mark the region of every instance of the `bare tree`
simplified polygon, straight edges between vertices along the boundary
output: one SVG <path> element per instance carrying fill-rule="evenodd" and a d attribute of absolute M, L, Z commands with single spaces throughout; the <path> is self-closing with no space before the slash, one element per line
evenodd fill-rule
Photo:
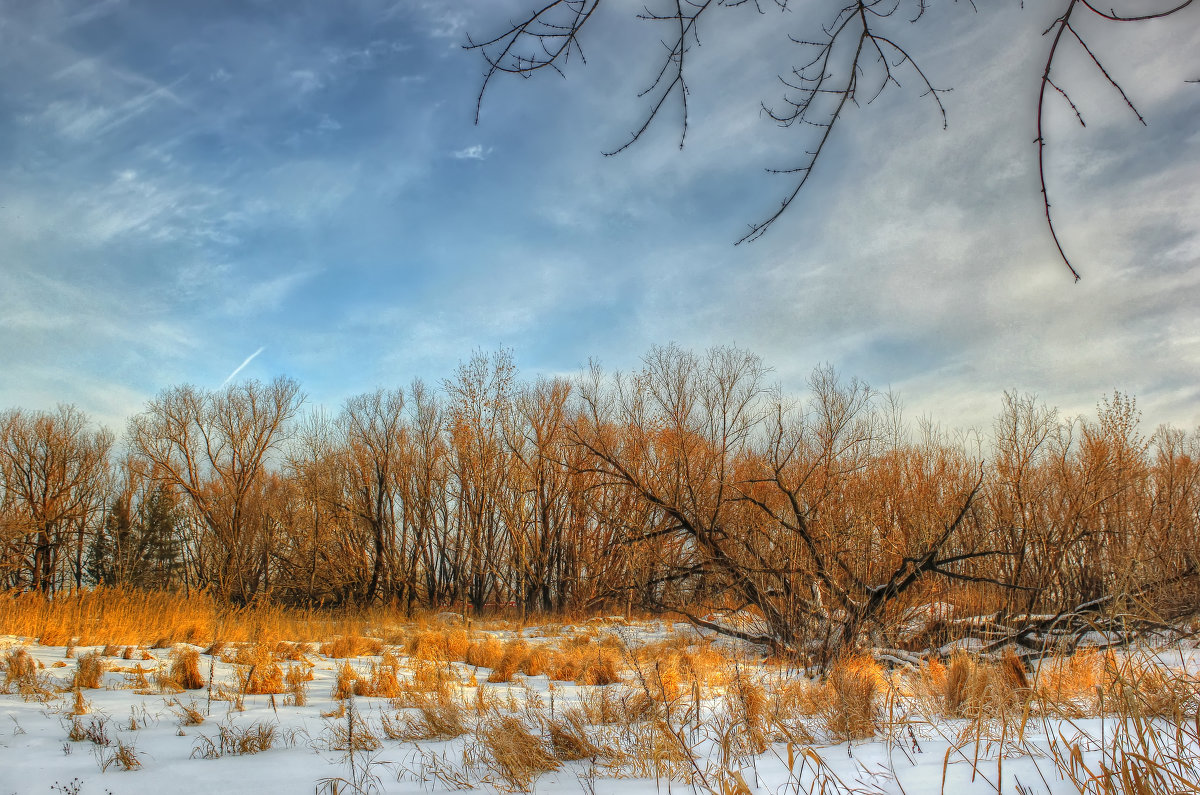
<path fill-rule="evenodd" d="M 985 545 L 976 504 L 984 475 L 978 463 L 950 445 L 930 442 L 923 447 L 891 445 L 875 406 L 876 394 L 860 382 L 842 384 L 830 370 L 817 370 L 812 381 L 813 396 L 807 405 L 794 405 L 763 386 L 764 369 L 755 356 L 731 349 L 715 349 L 703 358 L 670 346 L 652 350 L 641 373 L 606 378 L 595 368 L 580 386 L 584 411 L 573 431 L 575 441 L 591 454 L 589 465 L 608 488 L 630 490 L 653 511 L 648 523 L 628 529 L 625 543 L 653 541 L 663 556 L 654 576 L 661 588 L 647 590 L 653 606 L 678 612 L 700 626 L 793 653 L 812 653 L 819 660 L 859 643 L 889 609 L 930 578 L 992 582 L 970 564 L 1004 552 Z M 725 594 L 725 608 L 707 616 L 696 611 L 705 594 Z M 704 588 L 700 594 L 680 586 L 687 581 Z"/>
<path fill-rule="evenodd" d="M 148 403 L 146 410 L 130 420 L 128 435 L 131 448 L 144 463 L 146 473 L 180 490 L 193 510 L 198 533 L 190 561 L 202 580 L 210 580 L 221 593 L 244 602 L 252 598 L 264 581 L 267 556 L 254 511 L 260 508 L 269 456 L 284 437 L 286 424 L 296 413 L 303 399 L 297 382 L 281 377 L 267 384 L 249 380 L 212 393 L 189 385 L 170 388 Z"/>
<path fill-rule="evenodd" d="M 70 562 L 75 586 L 82 586 L 84 541 L 94 521 L 103 516 L 109 472 L 108 456 L 114 439 L 107 430 L 90 431 L 87 415 L 70 405 L 60 405 L 55 412 L 27 412 L 17 409 L 0 414 L 0 477 L 3 481 L 9 516 L 7 544 L 17 547 L 21 581 L 33 589 L 52 593 L 59 585 L 64 562 Z"/>
<path fill-rule="evenodd" d="M 928 97 L 946 128 L 947 116 L 940 95 L 949 88 L 936 86 L 914 57 L 904 39 L 928 11 L 928 0 L 834 0 L 803 6 L 794 17 L 784 17 L 784 28 L 796 16 L 802 20 L 801 32 L 789 32 L 779 42 L 797 53 L 791 70 L 779 76 L 785 92 L 779 103 L 762 103 L 763 114 L 776 124 L 797 130 L 799 155 L 796 163 L 768 170 L 792 180 L 777 208 L 752 225 L 736 243 L 758 240 L 787 210 L 808 181 L 848 107 L 868 105 L 890 87 L 900 88 L 902 78 L 911 78 L 922 97 Z M 645 108 L 628 139 L 605 154 L 615 155 L 639 140 L 667 108 L 677 109 L 680 149 L 686 144 L 689 116 L 688 67 L 699 44 L 701 19 L 720 29 L 713 16 L 723 11 L 796 12 L 799 4 L 783 0 L 663 0 L 645 5 L 637 17 L 662 31 L 662 53 L 640 96 Z M 486 67 L 476 100 L 476 124 L 487 88 L 496 76 L 506 74 L 527 77 L 545 70 L 562 75 L 572 57 L 584 62 L 583 40 L 587 26 L 600 15 L 601 0 L 550 0 L 526 15 L 499 27 L 497 34 L 481 39 L 468 38 L 466 48 L 480 53 Z M 1147 22 L 1173 16 L 1192 5 L 1192 0 L 1182 0 L 1134 13 L 1122 13 L 1086 0 L 1054 0 L 1059 13 L 1045 33 L 1051 34 L 1037 98 L 1037 159 L 1046 224 L 1059 255 L 1077 282 L 1080 274 L 1071 263 L 1055 229 L 1046 179 L 1044 122 L 1051 93 L 1061 96 L 1082 125 L 1083 117 L 1053 68 L 1063 52 L 1072 46 L 1080 49 L 1141 123 L 1146 123 L 1130 98 L 1081 33 L 1080 18 L 1087 16 L 1115 24 Z"/>
<path fill-rule="evenodd" d="M 366 604 L 374 601 L 381 585 L 397 574 L 400 552 L 408 540 L 399 538 L 399 484 L 406 437 L 403 412 L 404 404 L 403 392 L 398 389 L 390 391 L 379 390 L 348 399 L 338 420 L 345 442 L 342 467 L 346 479 L 342 507 L 367 528 L 370 540 L 369 580 L 361 597 Z"/>
<path fill-rule="evenodd" d="M 450 442 L 451 497 L 454 503 L 457 536 L 454 552 L 454 567 L 458 573 L 457 598 L 465 607 L 468 603 L 477 611 L 497 595 L 497 587 L 508 573 L 503 565 L 508 553 L 501 509 L 502 493 L 505 478 L 504 429 L 511 406 L 516 371 L 510 352 L 502 350 L 491 356 L 479 351 L 459 367 L 455 378 L 446 380 L 443 385 L 448 398 L 447 419 Z"/>
<path fill-rule="evenodd" d="M 406 523 L 412 527 L 412 540 L 405 564 L 404 602 L 410 615 L 418 598 L 419 585 L 423 585 L 425 605 L 438 605 L 453 592 L 453 584 L 445 552 L 445 542 L 452 538 L 449 491 L 450 469 L 450 449 L 445 432 L 446 415 L 444 407 L 433 392 L 421 380 L 415 380 L 410 387 L 410 441 L 402 485 Z"/>

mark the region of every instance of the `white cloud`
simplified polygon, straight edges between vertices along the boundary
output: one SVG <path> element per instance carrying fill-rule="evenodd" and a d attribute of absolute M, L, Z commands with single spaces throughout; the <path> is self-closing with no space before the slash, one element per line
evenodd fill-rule
<path fill-rule="evenodd" d="M 452 152 L 451 156 L 456 159 L 484 160 L 490 155 L 493 150 L 491 147 L 485 148 L 479 144 L 474 144 L 463 149 Z"/>
<path fill-rule="evenodd" d="M 324 86 L 324 82 L 320 76 L 312 69 L 298 69 L 289 72 L 289 78 L 294 88 L 298 90 L 301 94 L 311 93 L 318 90 Z"/>

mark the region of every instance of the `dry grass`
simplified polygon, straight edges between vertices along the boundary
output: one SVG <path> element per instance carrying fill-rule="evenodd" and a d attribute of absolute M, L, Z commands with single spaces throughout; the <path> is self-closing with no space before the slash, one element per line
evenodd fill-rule
<path fill-rule="evenodd" d="M 36 662 L 25 648 L 18 648 L 5 656 L 4 662 L 5 678 L 5 686 L 6 690 L 14 685 L 18 685 L 35 677 L 37 673 Z"/>
<path fill-rule="evenodd" d="M 349 707 L 344 712 L 345 721 L 338 720 L 327 723 L 326 744 L 329 750 L 348 752 L 373 751 L 381 748 L 381 742 L 370 724 L 362 718 L 356 709 Z"/>
<path fill-rule="evenodd" d="M 541 775 L 559 768 L 561 764 L 550 751 L 540 737 L 529 730 L 518 718 L 511 716 L 500 716 L 482 723 L 477 730 L 478 741 L 484 752 L 484 764 L 498 779 L 493 783 L 511 790 L 530 791 L 535 780 Z"/>
<path fill-rule="evenodd" d="M 412 674 L 411 679 L 404 683 L 403 691 L 400 698 L 404 699 L 415 693 L 430 693 L 447 691 L 450 687 L 458 682 L 457 678 L 452 671 L 446 665 L 430 661 L 424 661 L 416 660 L 411 663 Z"/>
<path fill-rule="evenodd" d="M 238 699 L 242 693 L 288 693 L 288 703 L 304 706 L 313 674 L 307 656 L 322 640 L 321 653 L 342 660 L 332 686 L 338 709 L 330 712 L 330 748 L 360 751 L 376 748 L 382 737 L 409 742 L 442 741 L 469 735 L 463 765 L 488 774 L 484 781 L 509 790 L 530 790 L 539 776 L 565 762 L 590 759 L 609 774 L 688 780 L 710 759 L 695 750 L 698 736 L 720 749 L 717 764 L 741 765 L 779 740 L 799 748 L 820 739 L 860 740 L 903 726 L 912 705 L 923 719 L 973 727 L 975 743 L 992 743 L 999 723 L 1010 728 L 1029 719 L 1066 720 L 1100 715 L 1117 718 L 1104 765 L 1088 764 L 1103 741 L 1080 734 L 1077 751 L 1063 738 L 1053 752 L 1062 776 L 1088 792 L 1141 793 L 1171 791 L 1167 784 L 1194 781 L 1200 759 L 1171 751 L 1177 737 L 1190 738 L 1200 700 L 1200 682 L 1149 656 L 1084 651 L 1045 660 L 1031 677 L 1016 657 L 990 661 L 962 654 L 889 677 L 870 659 L 850 656 L 836 663 L 821 683 L 753 664 L 741 665 L 687 632 L 641 647 L 624 648 L 621 639 L 594 625 L 574 636 L 552 626 L 531 641 L 519 636 L 503 643 L 493 635 L 432 622 L 406 634 L 382 629 L 381 613 L 342 616 L 252 608 L 226 611 L 201 598 L 173 613 L 156 595 L 92 591 L 56 604 L 9 595 L 0 597 L 0 630 L 31 636 L 17 624 L 43 628 L 40 637 L 60 641 L 71 658 L 75 648 L 108 642 L 102 653 L 79 654 L 74 673 L 70 737 L 103 745 L 108 764 L 122 765 L 102 721 L 81 721 L 91 708 L 81 691 L 101 686 L 104 656 L 153 661 L 144 645 L 191 638 L 222 638 L 211 650 L 239 665 L 237 684 L 217 687 L 216 698 Z M 489 682 L 511 682 L 521 674 L 584 684 L 577 701 L 556 698 L 526 687 L 485 688 L 472 676 L 473 695 L 461 695 L 454 662 L 487 669 Z M 276 727 L 262 722 L 240 730 L 231 724 L 197 743 L 195 756 L 255 753 L 276 742 Z M 3 658 L 5 690 L 33 698 L 50 697 L 53 684 L 26 650 L 16 649 Z M 204 686 L 198 652 L 179 646 L 155 677 L 193 690 Z M 369 721 L 354 711 L 352 696 L 387 697 L 397 711 Z M 153 668 L 108 662 L 139 688 Z M 204 720 L 194 704 L 167 703 L 184 726 Z M 401 643 L 412 659 L 404 662 L 388 651 L 382 638 Z M 883 703 L 884 695 L 906 702 L 896 718 Z M 992 744 L 988 749 L 1003 756 L 1008 749 Z M 714 786 L 728 783 L 717 770 Z M 138 630 L 134 618 L 153 624 Z M 602 687 L 626 680 L 632 686 Z"/>
<path fill-rule="evenodd" d="M 1179 671 L 1170 669 L 1146 655 L 1131 655 L 1121 659 L 1108 655 L 1103 666 L 1103 701 L 1100 708 L 1138 719 L 1166 719 L 1178 724 L 1195 718 L 1200 702 L 1200 681 Z"/>
<path fill-rule="evenodd" d="M 142 764 L 132 743 L 127 743 L 118 738 L 116 746 L 111 752 L 100 756 L 100 767 L 102 772 L 113 766 L 125 771 L 137 770 Z"/>
<path fill-rule="evenodd" d="M 464 661 L 472 644 L 469 636 L 466 631 L 460 628 L 445 627 L 440 629 L 420 631 L 408 636 L 405 645 L 405 652 L 417 660 L 441 662 L 452 661 Z"/>
<path fill-rule="evenodd" d="M 5 678 L 4 683 L 4 692 L 15 691 L 24 701 L 47 701 L 55 697 L 56 688 L 52 680 L 39 672 L 39 665 L 24 648 L 18 648 L 5 656 L 4 661 Z"/>
<path fill-rule="evenodd" d="M 101 687 L 104 670 L 104 664 L 100 655 L 95 652 L 91 652 L 77 658 L 77 666 L 74 676 L 74 688 L 96 689 Z"/>
<path fill-rule="evenodd" d="M 234 660 L 239 667 L 239 688 L 243 694 L 273 694 L 285 692 L 284 677 L 282 669 L 273 656 L 271 648 L 264 644 L 255 644 L 247 646 L 239 647 Z"/>
<path fill-rule="evenodd" d="M 1025 704 L 1034 693 L 1020 661 L 1014 656 L 1008 655 L 999 663 L 978 659 L 960 651 L 952 656 L 947 664 L 932 660 L 923 666 L 913 690 L 932 714 L 953 718 L 995 718 L 1003 714 L 1010 716 Z"/>
<path fill-rule="evenodd" d="M 400 664 L 397 658 L 389 653 L 385 653 L 381 662 L 371 661 L 369 674 L 365 677 L 361 676 L 354 681 L 353 686 L 355 696 L 378 697 L 392 699 L 400 697 L 404 690 L 399 679 Z"/>
<path fill-rule="evenodd" d="M 279 641 L 272 652 L 276 660 L 285 661 L 306 661 L 306 644 L 286 641 Z"/>
<path fill-rule="evenodd" d="M 144 691 L 149 694 L 150 684 L 146 674 L 154 673 L 157 669 L 145 668 L 139 665 L 115 669 L 125 673 L 125 683 L 128 688 L 139 692 Z"/>
<path fill-rule="evenodd" d="M 431 740 L 446 740 L 461 736 L 468 731 L 467 712 L 463 704 L 446 692 L 431 694 L 416 694 L 411 701 L 412 712 L 400 714 L 392 718 L 385 714 L 382 719 L 384 733 L 391 739 L 406 741 Z"/>
<path fill-rule="evenodd" d="M 500 658 L 489 675 L 487 681 L 493 683 L 504 683 L 511 682 L 513 675 L 519 672 L 527 661 L 530 653 L 530 646 L 522 640 L 514 640 L 505 644 Z"/>
<path fill-rule="evenodd" d="M 197 741 L 191 753 L 192 758 L 216 759 L 223 756 L 256 754 L 271 748 L 278 739 L 278 729 L 276 724 L 260 721 L 239 728 L 231 720 L 218 726 L 218 734 L 214 737 L 202 735 Z"/>
<path fill-rule="evenodd" d="M 105 748 L 112 743 L 107 731 L 108 723 L 108 718 L 104 716 L 96 716 L 89 720 L 86 725 L 74 717 L 67 735 L 69 739 L 76 742 L 86 740 Z"/>
<path fill-rule="evenodd" d="M 91 709 L 91 705 L 83 696 L 81 689 L 77 688 L 74 691 L 72 710 L 68 714 L 73 717 L 81 716 L 89 713 Z"/>
<path fill-rule="evenodd" d="M 585 711 L 577 707 L 565 710 L 556 718 L 546 720 L 546 730 L 554 756 L 561 761 L 573 761 L 591 758 L 608 758 L 612 756 L 611 751 L 593 742 L 588 731 L 588 719 Z"/>
<path fill-rule="evenodd" d="M 850 741 L 873 737 L 877 731 L 880 708 L 880 699 L 884 684 L 882 671 L 872 658 L 860 656 L 850 656 L 838 660 L 831 668 L 818 698 L 818 713 L 826 731 L 838 741 Z"/>
<path fill-rule="evenodd" d="M 604 725 L 625 724 L 631 722 L 628 698 L 623 698 L 613 690 L 606 688 L 582 692 L 580 699 L 580 707 L 590 725 Z"/>
<path fill-rule="evenodd" d="M 339 668 L 337 674 L 331 696 L 336 700 L 343 700 L 351 697 L 355 691 L 356 684 L 361 678 L 359 674 L 347 659 Z"/>
<path fill-rule="evenodd" d="M 472 666 L 491 669 L 496 667 L 503 655 L 503 646 L 499 640 L 491 635 L 481 640 L 473 641 L 468 645 L 463 661 Z"/>
<path fill-rule="evenodd" d="M 383 643 L 379 639 L 355 635 L 343 635 L 330 642 L 322 643 L 320 647 L 320 653 L 331 658 L 342 659 L 364 656 L 372 656 L 379 655 L 383 649 Z"/>
<path fill-rule="evenodd" d="M 614 775 L 646 778 L 691 781 L 694 773 L 696 758 L 691 749 L 669 724 L 659 716 L 652 719 L 632 723 L 621 731 L 623 743 L 619 754 L 615 754 L 605 763 L 605 767 Z"/>
<path fill-rule="evenodd" d="M 1070 655 L 1057 656 L 1043 662 L 1038 670 L 1035 685 L 1037 698 L 1040 703 L 1054 705 L 1065 714 L 1071 717 L 1082 717 L 1098 708 L 1098 688 L 1102 687 L 1104 666 L 1103 658 L 1094 650 L 1086 649 Z"/>
<path fill-rule="evenodd" d="M 1058 774 L 1080 791 L 1100 795 L 1155 795 L 1167 792 L 1200 792 L 1200 721 L 1197 717 L 1197 681 L 1185 671 L 1172 669 L 1147 654 L 1135 654 L 1122 658 L 1107 653 L 1098 667 L 1102 670 L 1097 696 L 1099 710 L 1107 715 L 1099 738 L 1068 721 L 1075 731 L 1073 737 L 1060 731 L 1048 746 Z M 1077 676 L 1083 681 L 1096 674 L 1091 665 Z M 1088 759 L 1090 750 L 1101 748 L 1101 759 Z M 1095 660 L 1082 660 L 1093 665 Z"/>
<path fill-rule="evenodd" d="M 749 753 L 757 755 L 766 752 L 771 738 L 769 700 L 763 687 L 738 670 L 724 697 L 724 705 L 725 713 L 735 731 L 737 746 L 733 751 L 738 755 Z"/>
<path fill-rule="evenodd" d="M 307 683 L 314 678 L 310 667 L 303 665 L 289 665 L 285 675 L 285 681 L 289 702 L 294 706 L 300 707 L 307 705 Z"/>
<path fill-rule="evenodd" d="M 205 685 L 205 681 L 200 671 L 199 662 L 199 653 L 194 649 L 183 647 L 178 647 L 172 650 L 169 674 L 170 679 L 181 688 L 187 690 L 202 689 Z"/>
<path fill-rule="evenodd" d="M 620 655 L 615 649 L 604 647 L 598 647 L 588 652 L 582 660 L 582 670 L 574 679 L 579 685 L 602 686 L 616 683 L 621 681 L 620 665 Z"/>
<path fill-rule="evenodd" d="M 103 656 L 115 656 L 121 646 L 164 648 L 177 642 L 203 646 L 217 636 L 230 643 L 276 642 L 279 638 L 297 642 L 323 642 L 340 635 L 362 637 L 368 628 L 387 627 L 399 622 L 399 613 L 389 608 L 350 610 L 301 610 L 263 603 L 240 607 L 224 604 L 205 594 L 139 590 L 128 588 L 95 588 L 72 593 L 69 598 L 49 599 L 39 592 L 0 592 L 0 634 L 38 638 L 43 645 L 54 646 L 116 644 Z M 367 638 L 368 644 L 380 641 Z"/>
<path fill-rule="evenodd" d="M 175 700 L 177 701 L 168 701 L 167 705 L 178 718 L 180 726 L 191 726 L 203 724 L 205 718 L 194 701 L 188 704 Z"/>

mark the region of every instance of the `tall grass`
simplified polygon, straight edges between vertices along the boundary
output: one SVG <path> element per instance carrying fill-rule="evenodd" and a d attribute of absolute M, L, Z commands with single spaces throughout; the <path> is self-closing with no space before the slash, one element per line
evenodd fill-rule
<path fill-rule="evenodd" d="M 357 610 L 337 609 L 299 609 L 263 603 L 240 607 L 227 604 L 206 594 L 111 588 L 95 588 L 49 598 L 38 592 L 0 592 L 0 633 L 33 638 L 48 646 L 133 645 L 164 647 L 179 642 L 207 646 L 217 639 L 232 643 L 254 642 L 274 645 L 278 640 L 327 642 L 340 636 L 357 639 L 342 642 L 368 649 L 380 642 L 362 639 L 366 634 L 389 635 L 383 639 L 395 642 L 395 627 L 403 622 L 400 612 L 382 608 Z"/>

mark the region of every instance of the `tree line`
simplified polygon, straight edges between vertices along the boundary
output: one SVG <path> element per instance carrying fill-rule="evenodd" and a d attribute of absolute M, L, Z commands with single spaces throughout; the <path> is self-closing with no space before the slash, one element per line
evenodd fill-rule
<path fill-rule="evenodd" d="M 576 378 L 522 380 L 508 351 L 475 355 L 435 388 L 421 382 L 351 397 L 335 413 L 305 407 L 300 385 L 289 379 L 241 382 L 213 391 L 187 385 L 167 387 L 130 420 L 120 441 L 73 406 L 0 413 L 0 586 L 52 593 L 99 585 L 209 591 L 236 604 L 268 599 L 298 605 L 374 605 L 479 611 L 502 605 L 527 613 L 645 608 L 680 613 L 701 625 L 782 648 L 902 645 L 919 606 L 950 605 L 960 615 L 1024 618 L 1021 626 L 1098 604 L 1158 622 L 1193 610 L 1200 543 L 1200 435 L 1165 426 L 1144 434 L 1134 399 L 1118 392 L 1101 400 L 1094 417 L 1066 417 L 1031 396 L 1005 393 L 987 442 L 904 419 L 898 400 L 824 367 L 813 371 L 806 395 L 791 396 L 770 385 L 763 362 L 749 352 L 722 347 L 700 354 L 671 346 L 651 349 L 636 372 L 607 373 L 595 365 Z"/>

